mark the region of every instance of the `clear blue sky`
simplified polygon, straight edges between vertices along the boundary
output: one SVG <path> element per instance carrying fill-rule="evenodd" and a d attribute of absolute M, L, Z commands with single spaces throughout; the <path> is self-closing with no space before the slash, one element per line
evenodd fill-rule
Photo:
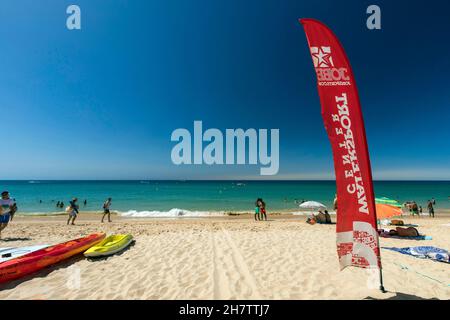
<path fill-rule="evenodd" d="M 201 0 L 183 1 L 55 0 L 51 1 L 9 0 L 0 3 L 0 100 L 2 144 L 0 179 L 188 179 L 259 178 L 259 166 L 174 166 L 171 161 L 171 132 L 177 128 L 192 128 L 193 120 L 202 120 L 205 127 L 225 128 L 280 128 L 280 172 L 276 179 L 321 179 L 334 178 L 331 150 L 322 122 L 314 72 L 303 30 L 296 20 L 301 17 L 317 18 L 330 26 L 341 40 L 352 64 L 360 93 L 375 179 L 450 179 L 450 26 L 448 1 L 375 1 L 382 8 L 382 31 L 369 31 L 365 26 L 366 8 L 373 1 L 215 1 Z M 82 12 L 82 31 L 66 30 L 66 7 L 72 3 L 80 5 Z"/>

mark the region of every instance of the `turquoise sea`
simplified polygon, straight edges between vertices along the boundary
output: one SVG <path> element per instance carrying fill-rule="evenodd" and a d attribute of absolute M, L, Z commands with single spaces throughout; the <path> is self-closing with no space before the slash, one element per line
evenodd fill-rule
<path fill-rule="evenodd" d="M 64 209 L 56 208 L 56 201 L 63 201 L 66 207 L 71 197 L 78 197 L 81 211 L 101 211 L 102 202 L 108 197 L 112 197 L 113 201 L 111 209 L 129 216 L 168 217 L 175 216 L 195 216 L 212 214 L 216 212 L 233 211 L 253 211 L 255 198 L 262 197 L 266 202 L 268 210 L 295 211 L 298 207 L 294 200 L 315 200 L 331 207 L 335 192 L 335 181 L 330 181 L 47 181 L 2 181 L 0 189 L 10 191 L 11 197 L 16 199 L 19 209 L 18 214 L 53 214 L 62 213 Z M 425 208 L 427 200 L 433 197 L 436 201 L 436 209 L 450 209 L 450 181 L 376 181 L 374 184 L 377 197 L 385 196 L 402 202 L 414 200 Z M 87 205 L 82 204 L 87 199 Z"/>

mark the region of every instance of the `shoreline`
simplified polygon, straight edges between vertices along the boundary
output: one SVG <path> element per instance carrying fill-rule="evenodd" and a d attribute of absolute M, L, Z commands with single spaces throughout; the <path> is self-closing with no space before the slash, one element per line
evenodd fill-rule
<path fill-rule="evenodd" d="M 254 211 L 242 210 L 243 211 L 238 210 L 234 211 L 228 210 L 223 211 L 215 210 L 207 210 L 203 211 L 197 210 L 190 212 L 196 212 L 201 214 L 199 215 L 190 215 L 168 216 L 161 215 L 149 216 L 127 216 L 123 214 L 124 212 L 115 210 L 111 210 L 111 216 L 133 219 L 140 218 L 150 218 L 148 219 L 163 218 L 211 218 L 225 216 L 243 216 L 253 215 Z M 64 216 L 69 215 L 65 212 L 16 212 L 14 219 L 18 217 L 41 217 Z M 309 211 L 290 209 L 285 210 L 276 210 L 267 212 L 270 215 L 290 215 L 305 216 L 318 211 Z M 79 216 L 103 215 L 103 211 L 97 210 L 92 211 L 80 211 Z M 443 209 L 435 209 L 435 216 L 450 216 L 450 209 L 445 208 Z M 392 218 L 405 218 L 410 217 L 410 213 L 405 213 L 404 215 Z M 423 212 L 420 216 L 425 218 L 429 216 L 427 212 Z M 333 211 L 329 211 L 330 215 L 334 216 L 337 214 Z M 144 210 L 142 211 L 135 211 L 138 212 L 153 212 L 149 210 Z M 173 210 L 183 210 L 174 208 Z M 171 212 L 169 210 L 164 212 Z M 128 211 L 134 211 L 133 209 Z M 190 210 L 185 210 L 189 212 Z"/>

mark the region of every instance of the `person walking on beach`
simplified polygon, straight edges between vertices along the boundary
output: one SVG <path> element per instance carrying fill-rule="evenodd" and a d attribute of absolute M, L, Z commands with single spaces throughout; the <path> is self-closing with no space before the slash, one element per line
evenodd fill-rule
<path fill-rule="evenodd" d="M 427 206 L 428 212 L 430 217 L 434 218 L 434 209 L 433 202 L 429 200 L 428 199 Z"/>
<path fill-rule="evenodd" d="M 11 219 L 12 221 L 13 216 L 17 209 L 17 207 L 15 201 L 11 199 L 8 191 L 4 191 L 1 193 L 0 206 L 0 240 L 1 238 L 1 233 L 7 226 Z"/>
<path fill-rule="evenodd" d="M 105 216 L 108 215 L 108 222 L 113 222 L 111 221 L 110 212 L 110 207 L 112 200 L 112 198 L 110 197 L 104 202 L 103 206 L 103 210 L 104 210 L 103 216 L 101 221 L 103 224 Z"/>
<path fill-rule="evenodd" d="M 73 198 L 72 201 L 69 202 L 69 206 L 66 208 L 66 212 L 70 213 L 69 214 L 69 217 L 67 223 L 68 226 L 72 218 L 72 223 L 70 224 L 74 225 L 75 219 L 76 219 L 79 212 L 78 210 L 79 206 L 77 204 L 77 198 Z"/>

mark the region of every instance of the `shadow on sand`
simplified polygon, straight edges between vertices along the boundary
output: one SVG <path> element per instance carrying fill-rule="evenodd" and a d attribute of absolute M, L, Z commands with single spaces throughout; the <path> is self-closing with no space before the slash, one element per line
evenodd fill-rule
<path fill-rule="evenodd" d="M 36 278 L 44 278 L 48 275 L 54 271 L 61 269 L 67 268 L 75 263 L 84 259 L 84 257 L 81 253 L 75 256 L 63 261 L 51 266 L 49 266 L 37 272 L 28 275 L 16 280 L 0 285 L 0 290 L 13 289 L 22 283 L 30 280 Z"/>
<path fill-rule="evenodd" d="M 27 237 L 23 238 L 18 237 L 16 238 L 10 238 L 12 237 L 8 238 L 0 239 L 0 242 L 5 242 L 22 241 L 29 241 L 33 239 Z"/>
<path fill-rule="evenodd" d="M 395 296 L 384 299 L 378 299 L 370 296 L 365 298 L 365 300 L 440 300 L 437 298 L 425 298 L 414 295 L 402 293 L 401 292 L 397 292 L 396 291 Z M 388 293 L 392 293 L 394 292 L 389 292 L 388 290 Z"/>

